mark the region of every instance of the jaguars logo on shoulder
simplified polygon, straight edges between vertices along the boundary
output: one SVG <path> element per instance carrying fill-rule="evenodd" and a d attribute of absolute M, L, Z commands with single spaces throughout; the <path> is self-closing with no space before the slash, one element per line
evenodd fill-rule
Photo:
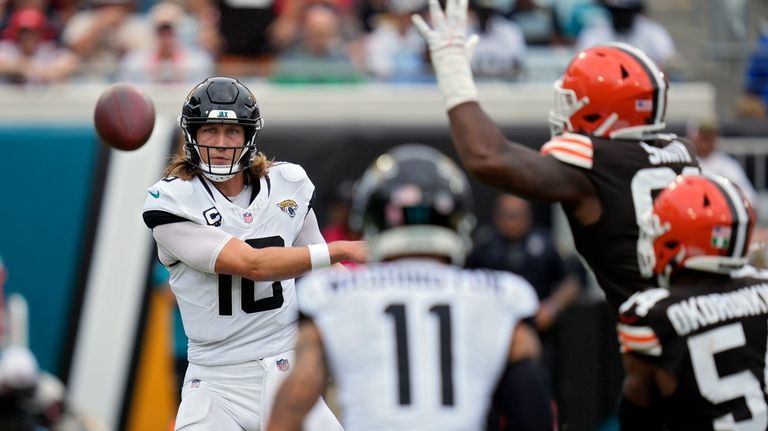
<path fill-rule="evenodd" d="M 291 217 L 295 217 L 298 206 L 297 202 L 291 199 L 285 199 L 276 205 L 284 212 L 288 213 Z"/>

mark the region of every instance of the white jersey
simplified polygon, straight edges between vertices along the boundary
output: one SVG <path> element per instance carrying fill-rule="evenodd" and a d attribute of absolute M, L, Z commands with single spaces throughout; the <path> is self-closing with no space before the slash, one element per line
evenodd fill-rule
<path fill-rule="evenodd" d="M 509 273 L 484 270 L 471 271 L 430 261 L 409 260 L 357 268 L 345 273 L 332 271 L 311 274 L 300 281 L 298 286 L 300 311 L 314 321 L 320 331 L 330 369 L 336 380 L 345 430 L 412 430 L 467 431 L 484 429 L 491 398 L 505 365 L 514 327 L 520 320 L 533 315 L 539 307 L 535 291 L 524 279 Z"/>
<path fill-rule="evenodd" d="M 180 260 L 162 246 L 158 246 L 160 261 L 170 269 L 170 285 L 177 299 L 186 335 L 189 339 L 188 356 L 190 362 L 201 365 L 223 365 L 255 360 L 292 349 L 296 340 L 298 312 L 293 279 L 271 282 L 256 282 L 237 276 L 201 271 Z M 302 228 L 305 217 L 309 211 L 315 187 L 300 166 L 288 163 L 281 163 L 270 166 L 269 175 L 253 186 L 251 201 L 246 209 L 233 203 L 201 176 L 186 181 L 174 177 L 166 178 L 151 186 L 144 208 L 144 219 L 149 227 L 176 221 L 191 221 L 198 224 L 217 227 L 256 248 L 275 246 L 292 246 Z"/>

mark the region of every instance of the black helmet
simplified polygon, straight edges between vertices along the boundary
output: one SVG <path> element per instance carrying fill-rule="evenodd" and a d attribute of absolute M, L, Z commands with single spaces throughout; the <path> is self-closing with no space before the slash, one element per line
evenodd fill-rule
<path fill-rule="evenodd" d="M 233 78 L 219 76 L 208 78 L 193 88 L 188 95 L 183 105 L 179 123 L 184 133 L 185 141 L 185 155 L 188 161 L 202 170 L 207 177 L 215 181 L 224 181 L 231 178 L 236 173 L 248 168 L 256 155 L 255 138 L 263 126 L 260 110 L 253 94 L 244 84 Z M 236 160 L 233 153 L 233 161 L 228 165 L 210 165 L 202 162 L 200 155 L 201 148 L 207 149 L 209 147 L 199 145 L 196 140 L 197 131 L 204 123 L 237 124 L 245 128 L 245 142 L 240 157 Z"/>
<path fill-rule="evenodd" d="M 436 255 L 447 256 L 456 264 L 462 263 L 470 246 L 470 235 L 475 223 L 472 207 L 471 190 L 466 176 L 451 159 L 433 148 L 418 144 L 405 144 L 397 147 L 377 158 L 360 179 L 355 192 L 350 223 L 352 230 L 363 233 L 368 241 L 372 260 L 380 260 L 396 256 L 415 255 Z"/>

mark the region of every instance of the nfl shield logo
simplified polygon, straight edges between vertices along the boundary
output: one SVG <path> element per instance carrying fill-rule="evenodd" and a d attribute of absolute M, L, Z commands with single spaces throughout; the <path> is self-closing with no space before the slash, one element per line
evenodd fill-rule
<path fill-rule="evenodd" d="M 251 212 L 245 212 L 243 215 L 243 219 L 245 223 L 251 223 L 253 220 L 253 216 Z"/>
<path fill-rule="evenodd" d="M 287 359 L 280 359 L 276 361 L 276 366 L 279 371 L 284 372 L 286 372 L 291 368 Z"/>
<path fill-rule="evenodd" d="M 190 383 L 190 387 L 194 389 L 197 388 L 199 388 L 200 384 L 201 381 L 198 379 L 193 379 Z"/>

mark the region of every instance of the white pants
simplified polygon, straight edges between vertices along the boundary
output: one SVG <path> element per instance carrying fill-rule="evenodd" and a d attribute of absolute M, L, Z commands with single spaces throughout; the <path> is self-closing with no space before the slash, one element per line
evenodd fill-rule
<path fill-rule="evenodd" d="M 295 352 L 291 350 L 287 352 L 259 360 L 241 364 L 218 366 L 202 366 L 189 363 L 182 390 L 182 400 L 176 417 L 175 430 L 194 431 L 210 430 L 221 431 L 264 431 L 279 386 L 287 375 L 295 361 Z M 308 431 L 343 431 L 339 422 L 321 398 L 310 412 L 304 423 L 304 429 Z"/>

